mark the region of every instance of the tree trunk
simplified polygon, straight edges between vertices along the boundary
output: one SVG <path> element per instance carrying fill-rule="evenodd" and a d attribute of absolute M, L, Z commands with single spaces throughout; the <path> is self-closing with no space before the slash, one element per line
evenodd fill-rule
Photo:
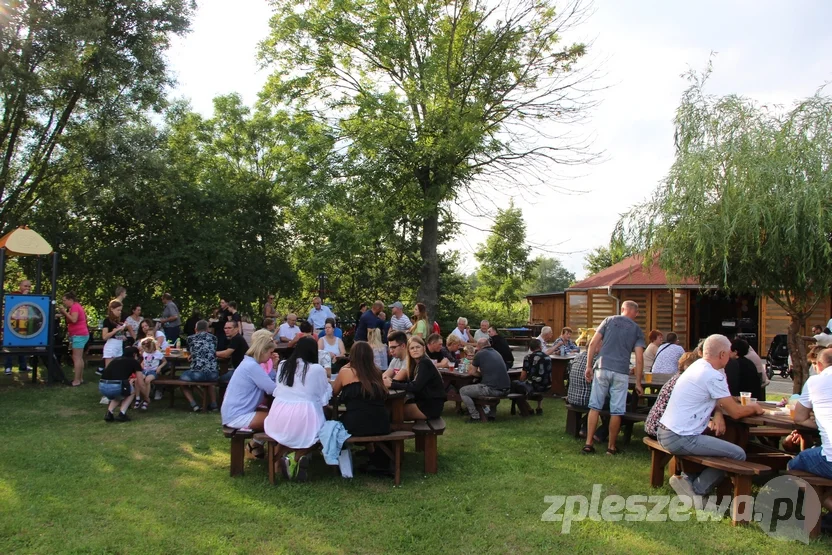
<path fill-rule="evenodd" d="M 436 316 L 436 309 L 438 304 L 439 268 L 437 249 L 438 249 L 438 230 L 439 216 L 438 207 L 434 207 L 423 220 L 420 252 L 423 261 L 420 272 L 420 284 L 417 294 L 417 301 L 425 303 L 429 321 L 433 321 Z"/>
<path fill-rule="evenodd" d="M 803 385 L 808 377 L 807 348 L 801 332 L 805 322 L 805 318 L 802 319 L 795 315 L 791 315 L 791 319 L 788 330 L 788 344 L 793 370 L 793 393 L 800 393 Z"/>

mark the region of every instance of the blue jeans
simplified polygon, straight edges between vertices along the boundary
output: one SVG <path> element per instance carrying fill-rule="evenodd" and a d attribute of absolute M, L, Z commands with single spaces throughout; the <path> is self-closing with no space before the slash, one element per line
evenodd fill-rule
<path fill-rule="evenodd" d="M 627 395 L 629 384 L 629 379 L 628 375 L 602 369 L 596 369 L 594 375 L 592 382 L 590 395 L 589 408 L 598 411 L 603 410 L 607 396 L 610 398 L 609 405 L 610 414 L 613 416 L 626 414 L 626 407 Z"/>
<path fill-rule="evenodd" d="M 828 479 L 832 479 L 832 462 L 830 462 L 822 455 L 822 447 L 818 446 L 810 449 L 805 450 L 798 454 L 788 465 L 789 470 L 797 470 L 807 472 Z"/>
<path fill-rule="evenodd" d="M 18 364 L 20 372 L 25 372 L 28 370 L 27 363 L 27 358 L 23 355 L 18 355 Z M 13 365 L 13 357 L 10 355 L 6 356 L 5 363 L 5 368 L 11 368 Z"/>
<path fill-rule="evenodd" d="M 703 435 L 681 436 L 660 426 L 658 429 L 657 438 L 662 447 L 674 455 L 691 455 L 725 457 L 742 461 L 746 460 L 746 455 L 743 449 L 732 443 L 710 436 Z M 705 468 L 701 473 L 686 475 L 691 482 L 694 492 L 698 495 L 708 495 L 723 479 L 726 472 L 711 468 Z"/>
<path fill-rule="evenodd" d="M 217 381 L 219 376 L 217 372 L 208 372 L 189 370 L 180 375 L 179 379 L 183 381 L 198 382 L 213 382 Z"/>
<path fill-rule="evenodd" d="M 124 397 L 122 390 L 123 385 L 121 380 L 99 380 L 99 392 L 110 400 L 116 400 Z M 130 392 L 132 393 L 133 389 L 130 385 Z"/>

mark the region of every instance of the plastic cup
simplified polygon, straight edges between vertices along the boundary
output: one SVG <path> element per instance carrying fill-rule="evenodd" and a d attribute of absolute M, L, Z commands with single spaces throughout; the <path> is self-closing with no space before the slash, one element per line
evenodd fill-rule
<path fill-rule="evenodd" d="M 455 370 L 455 363 L 449 363 L 448 368 L 450 372 L 454 372 Z"/>
<path fill-rule="evenodd" d="M 646 372 L 644 375 L 644 379 L 645 383 L 650 384 L 652 383 L 652 372 Z"/>
<path fill-rule="evenodd" d="M 749 398 L 749 404 L 752 405 L 757 403 L 757 399 L 752 397 L 753 398 Z"/>
<path fill-rule="evenodd" d="M 740 401 L 742 406 L 746 406 L 749 404 L 749 400 L 751 397 L 751 393 L 749 392 L 740 392 Z"/>

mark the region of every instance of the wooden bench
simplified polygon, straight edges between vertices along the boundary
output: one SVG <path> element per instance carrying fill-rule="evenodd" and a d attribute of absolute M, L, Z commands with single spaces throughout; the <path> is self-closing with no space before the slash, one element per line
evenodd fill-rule
<path fill-rule="evenodd" d="M 203 412 L 207 410 L 209 397 L 207 388 L 217 386 L 217 382 L 200 382 L 186 381 L 174 378 L 163 377 L 155 379 L 152 383 L 158 386 L 175 386 L 198 387 L 200 388 L 202 396 L 202 405 L 201 407 Z M 169 387 L 165 389 L 170 392 L 170 408 L 174 406 L 176 387 Z"/>
<path fill-rule="evenodd" d="M 404 448 L 404 441 L 415 437 L 415 433 L 411 431 L 394 431 L 389 434 L 376 436 L 351 436 L 343 445 L 371 444 L 385 452 L 393 461 L 394 467 L 394 484 L 399 486 L 401 479 L 401 465 Z M 256 433 L 252 438 L 258 441 L 262 441 L 266 449 L 269 481 L 273 486 L 276 482 L 277 466 L 277 442 L 265 433 Z M 385 444 L 390 441 L 393 445 L 392 450 Z"/>
<path fill-rule="evenodd" d="M 576 407 L 567 403 L 566 433 L 571 435 L 576 438 L 580 437 L 580 433 L 581 421 L 584 414 L 588 413 L 590 409 L 587 407 Z M 628 412 L 621 416 L 621 430 L 624 434 L 624 444 L 628 444 L 631 441 L 634 423 L 646 421 L 648 415 L 644 413 Z M 603 410 L 599 413 L 605 416 L 611 416 L 609 410 Z"/>
<path fill-rule="evenodd" d="M 815 490 L 822 507 L 824 499 L 828 496 L 832 494 L 832 480 L 821 477 L 807 472 L 796 470 L 787 470 L 786 474 L 801 478 Z M 818 512 L 817 518 L 811 517 L 806 512 L 805 507 L 803 513 L 805 517 L 804 525 L 808 528 L 809 538 L 817 538 L 821 531 L 821 511 Z M 810 524 L 813 527 L 809 528 Z"/>
<path fill-rule="evenodd" d="M 543 412 L 541 405 L 543 398 L 542 393 L 534 392 L 528 394 L 516 393 L 509 393 L 508 398 L 512 402 L 510 411 L 511 415 L 515 415 L 518 407 L 519 407 L 521 417 L 525 417 L 536 414 L 540 416 Z M 528 402 L 530 400 L 537 402 L 537 408 L 533 411 Z"/>
<path fill-rule="evenodd" d="M 692 455 L 674 455 L 664 449 L 658 441 L 646 436 L 643 441 L 649 448 L 651 455 L 651 461 L 650 482 L 652 487 L 660 487 L 664 485 L 664 467 L 671 458 L 675 458 L 688 472 L 699 472 L 704 467 L 712 468 L 726 472 L 733 482 L 733 496 L 735 500 L 743 496 L 751 496 L 752 477 L 757 476 L 771 472 L 771 468 L 765 465 L 722 457 L 711 457 Z M 744 503 L 732 503 L 732 525 L 749 522 L 745 519 L 749 515 L 753 520 L 753 511 L 748 511 L 748 515 Z"/>
<path fill-rule="evenodd" d="M 480 416 L 480 422 L 485 423 L 488 419 L 483 408 L 488 407 L 492 419 L 496 419 L 497 406 L 502 398 L 498 397 L 480 397 L 478 398 L 473 398 L 475 406 Z"/>
<path fill-rule="evenodd" d="M 416 439 L 415 443 L 416 451 L 424 453 L 424 472 L 427 474 L 436 474 L 438 471 L 438 452 L 437 437 L 444 434 L 446 425 L 443 419 L 439 418 L 425 421 L 421 420 L 416 422 L 412 428 Z"/>
<path fill-rule="evenodd" d="M 245 449 L 246 441 L 254 436 L 254 432 L 250 430 L 244 431 L 226 426 L 222 427 L 224 436 L 231 439 L 230 456 L 230 476 L 232 477 L 244 474 L 244 469 Z"/>

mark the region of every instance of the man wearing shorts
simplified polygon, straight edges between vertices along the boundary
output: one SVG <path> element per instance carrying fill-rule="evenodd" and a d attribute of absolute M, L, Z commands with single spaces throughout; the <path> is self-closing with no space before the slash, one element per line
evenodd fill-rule
<path fill-rule="evenodd" d="M 619 453 L 616 447 L 617 436 L 621 425 L 621 416 L 625 414 L 629 379 L 630 356 L 633 351 L 636 357 L 635 378 L 635 390 L 640 396 L 643 392 L 641 382 L 643 366 L 643 355 L 646 345 L 642 330 L 635 321 L 639 311 L 637 303 L 628 300 L 622 303 L 621 315 L 608 317 L 601 323 L 591 341 L 587 353 L 587 360 L 595 360 L 594 365 L 588 365 L 585 374 L 586 381 L 592 383 L 589 406 L 590 410 L 587 426 L 586 444 L 581 452 L 588 454 L 594 453 L 593 438 L 603 406 L 608 396 L 610 401 L 610 419 L 607 455 L 615 455 Z"/>

